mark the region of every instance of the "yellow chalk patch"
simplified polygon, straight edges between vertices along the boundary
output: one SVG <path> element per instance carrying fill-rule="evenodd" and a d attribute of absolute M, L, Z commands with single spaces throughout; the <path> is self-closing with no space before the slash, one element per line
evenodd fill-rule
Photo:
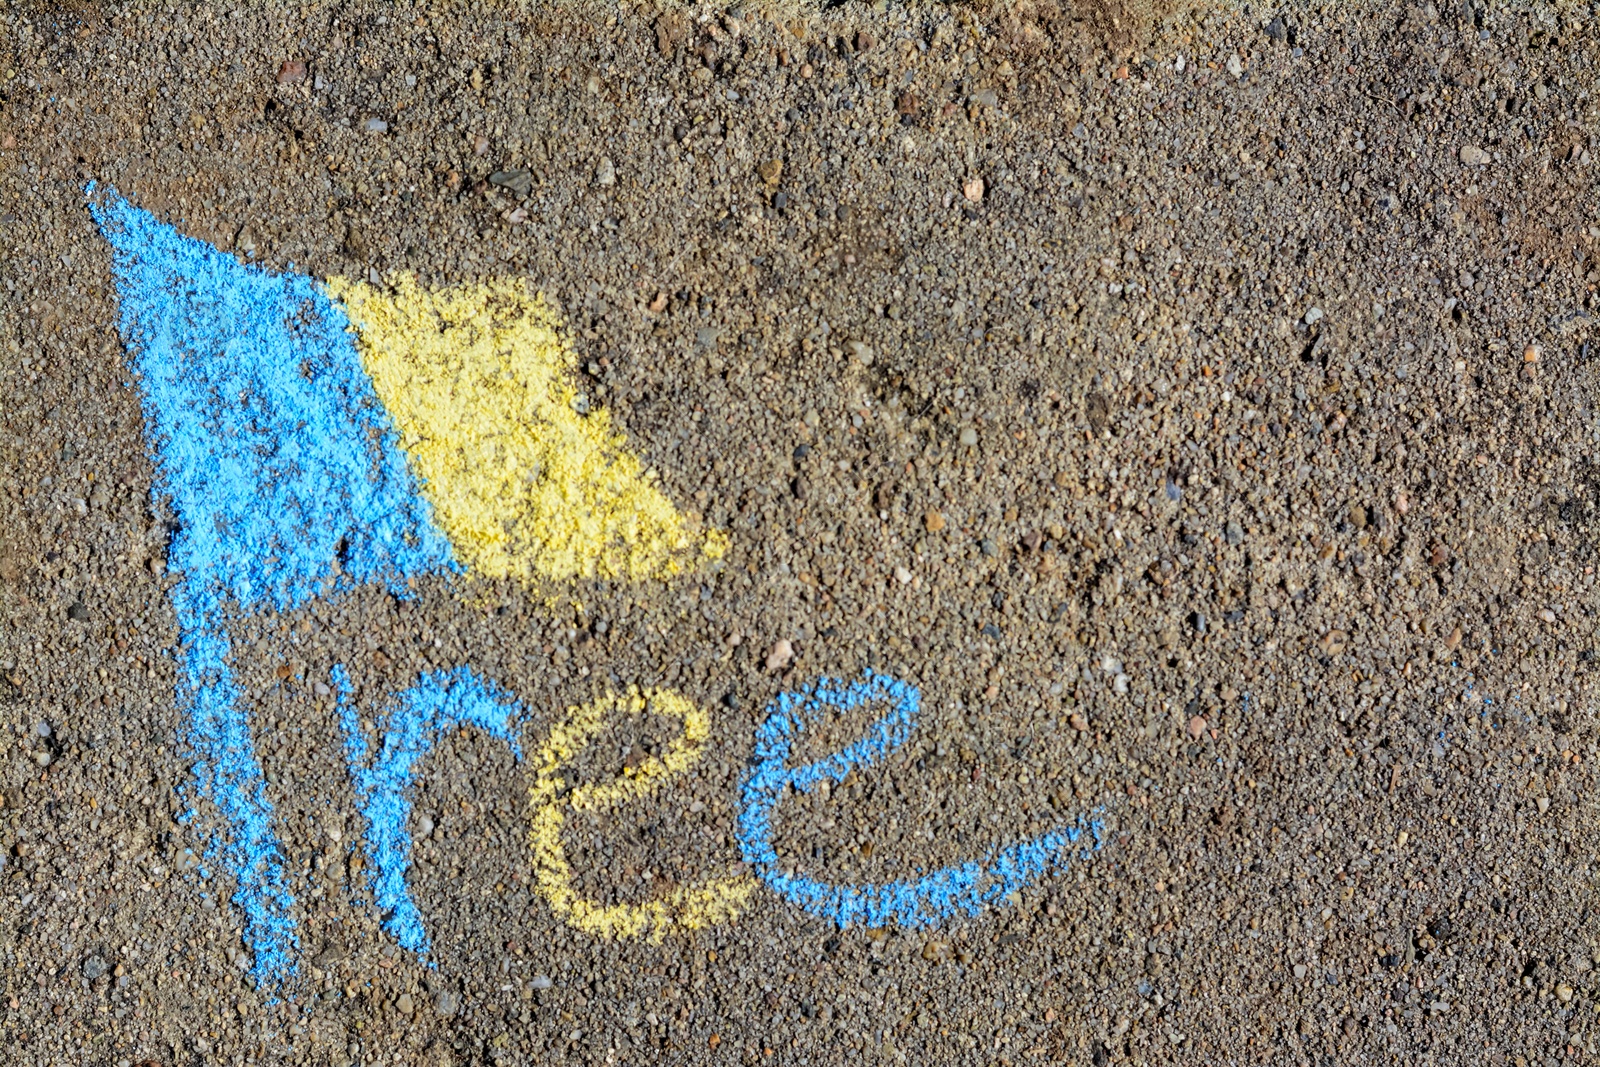
<path fill-rule="evenodd" d="M 710 727 L 705 711 L 675 692 L 630 690 L 625 696 L 610 696 L 571 710 L 567 718 L 555 726 L 534 759 L 536 778 L 530 790 L 531 842 L 537 889 L 558 917 L 578 929 L 601 937 L 626 938 L 645 936 L 658 943 L 671 932 L 692 932 L 734 919 L 740 913 L 757 884 L 751 876 L 715 878 L 697 886 L 676 888 L 664 897 L 641 904 L 602 905 L 577 895 L 562 841 L 563 806 L 585 811 L 642 799 L 665 782 L 691 768 L 700 758 Z M 662 756 L 650 758 L 608 783 L 580 786 L 567 793 L 561 772 L 592 740 L 610 714 L 641 714 L 647 711 L 683 721 L 682 732 Z"/>
<path fill-rule="evenodd" d="M 379 397 L 394 420 L 439 523 L 467 568 L 492 577 L 568 579 L 596 577 L 634 580 L 669 577 L 694 564 L 697 557 L 720 558 L 727 538 L 715 530 L 701 537 L 658 487 L 654 476 L 627 447 L 604 410 L 591 411 L 569 379 L 576 356 L 548 305 L 512 279 L 427 292 L 403 275 L 392 294 L 346 278 L 328 281 L 330 294 L 342 301 L 357 330 L 360 355 Z"/>

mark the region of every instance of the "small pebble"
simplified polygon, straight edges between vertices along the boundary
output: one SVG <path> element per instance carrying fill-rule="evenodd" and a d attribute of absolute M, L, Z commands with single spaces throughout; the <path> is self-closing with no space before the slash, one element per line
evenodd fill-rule
<path fill-rule="evenodd" d="M 447 1017 L 455 1015 L 460 1005 L 459 996 L 451 990 L 442 990 L 437 995 L 435 1001 L 435 1010 L 440 1016 Z"/>
<path fill-rule="evenodd" d="M 402 993 L 395 1001 L 396 1009 L 403 1015 L 410 1016 L 413 1012 L 415 1007 L 412 996 L 408 993 Z"/>
<path fill-rule="evenodd" d="M 773 644 L 766 658 L 766 669 L 771 670 L 782 670 L 790 664 L 794 654 L 792 643 L 786 639 L 780 639 Z"/>
<path fill-rule="evenodd" d="M 92 981 L 104 975 L 108 969 L 106 962 L 99 955 L 92 955 L 85 959 L 82 965 L 82 973 L 85 978 Z"/>
<path fill-rule="evenodd" d="M 895 578 L 902 584 L 908 584 L 912 581 L 913 577 L 912 573 L 902 565 L 897 565 L 894 570 Z"/>
<path fill-rule="evenodd" d="M 1470 166 L 1480 166 L 1490 164 L 1492 157 L 1488 152 L 1474 145 L 1465 145 L 1460 149 L 1459 156 L 1461 163 Z"/>
<path fill-rule="evenodd" d="M 1196 714 L 1189 720 L 1187 730 L 1192 739 L 1198 740 L 1205 732 L 1207 728 L 1207 722 L 1205 718 Z"/>
<path fill-rule="evenodd" d="M 985 181 L 980 177 L 973 177 L 963 182 L 962 191 L 965 199 L 974 203 L 982 201 L 985 191 Z"/>
<path fill-rule="evenodd" d="M 373 117 L 366 120 L 362 127 L 367 133 L 378 134 L 386 133 L 389 127 L 386 121 L 377 117 Z"/>
<path fill-rule="evenodd" d="M 608 157 L 602 157 L 596 167 L 594 180 L 598 186 L 607 187 L 615 185 L 617 178 L 615 166 L 612 160 Z"/>
<path fill-rule="evenodd" d="M 491 174 L 488 179 L 489 183 L 496 186 L 508 189 L 521 198 L 530 195 L 533 173 L 525 168 L 505 171 L 499 171 Z"/>
<path fill-rule="evenodd" d="M 959 442 L 962 446 L 971 447 L 977 444 L 978 438 L 976 430 L 970 426 L 962 429 L 959 435 Z"/>
<path fill-rule="evenodd" d="M 553 984 L 551 977 L 541 974 L 536 974 L 530 981 L 530 986 L 536 990 L 546 990 L 552 988 Z"/>
<path fill-rule="evenodd" d="M 924 520 L 926 530 L 931 533 L 937 533 L 943 531 L 946 527 L 946 520 L 942 513 L 936 510 L 931 510 L 926 513 Z"/>

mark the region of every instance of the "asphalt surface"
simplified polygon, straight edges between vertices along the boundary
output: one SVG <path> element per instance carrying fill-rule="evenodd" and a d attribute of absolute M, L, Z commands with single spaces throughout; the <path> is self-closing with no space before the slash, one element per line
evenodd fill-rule
<path fill-rule="evenodd" d="M 358 3 L 334 5 L 12 4 L 0 11 L 0 716 L 0 1060 L 17 1064 L 1029 1063 L 1585 1063 L 1595 1056 L 1595 545 L 1600 526 L 1595 68 L 1600 26 L 1591 4 L 1352 4 L 1227 8 L 858 5 L 744 9 Z M 559 394 L 585 418 L 599 410 L 686 525 L 726 549 L 647 575 L 467 569 L 338 589 L 280 609 L 220 615 L 287 898 L 283 968 L 245 906 L 227 791 L 208 792 L 184 661 L 182 513 L 167 484 L 112 240 L 90 211 L 114 197 L 241 263 L 378 295 L 514 282 L 541 297 L 572 349 Z M 380 740 L 392 696 L 460 667 L 492 681 L 520 710 L 439 730 L 405 782 L 406 887 L 427 946 L 405 947 L 351 739 Z M 955 889 L 920 912 L 845 916 L 806 886 L 892 886 L 975 861 L 997 867 L 1008 846 L 1043 840 L 1051 855 L 966 910 Z M 877 677 L 918 693 L 918 714 L 873 733 L 893 694 L 808 703 L 811 727 L 774 758 L 785 695 Z M 610 700 L 634 688 L 678 696 L 641 715 Z M 799 783 L 791 769 L 833 755 L 834 780 Z"/>

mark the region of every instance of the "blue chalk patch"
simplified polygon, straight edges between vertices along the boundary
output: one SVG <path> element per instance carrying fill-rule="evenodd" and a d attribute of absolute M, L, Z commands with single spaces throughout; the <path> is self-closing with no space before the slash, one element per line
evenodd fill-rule
<path fill-rule="evenodd" d="M 808 689 L 778 695 L 757 734 L 753 765 L 744 782 L 737 834 L 743 858 L 775 893 L 814 914 L 843 926 L 859 924 L 877 927 L 892 921 L 905 926 L 928 927 L 958 913 L 976 915 L 986 907 L 1003 903 L 1010 894 L 1062 867 L 1086 832 L 1093 841 L 1081 854 L 1100 847 L 1102 825 L 1090 819 L 992 852 L 984 859 L 941 869 L 913 880 L 876 884 L 834 884 L 780 870 L 772 842 L 771 815 L 788 787 L 805 792 L 824 780 L 838 784 L 855 768 L 866 768 L 882 761 L 909 738 L 920 712 L 920 693 L 913 685 L 868 671 L 861 681 L 848 684 L 826 679 Z M 793 741 L 830 709 L 845 711 L 878 702 L 889 703 L 889 710 L 871 725 L 861 739 L 841 751 L 794 769 L 787 766 Z"/>
<path fill-rule="evenodd" d="M 493 684 L 482 681 L 468 667 L 425 675 L 380 715 L 377 724 L 382 740 L 376 755 L 369 759 L 369 747 L 350 699 L 349 679 L 341 665 L 334 672 L 339 691 L 339 720 L 345 739 L 347 756 L 361 811 L 368 824 L 367 849 L 374 868 L 371 883 L 383 925 L 405 949 L 426 955 L 428 940 L 420 914 L 410 896 L 406 876 L 411 864 L 410 799 L 408 795 L 416 766 L 442 734 L 461 726 L 472 725 L 508 743 L 519 762 L 522 752 L 512 732 L 522 713 L 516 701 Z"/>
<path fill-rule="evenodd" d="M 112 272 L 120 302 L 120 329 L 142 388 L 147 440 L 158 472 L 153 496 L 169 495 L 178 526 L 169 548 L 169 568 L 182 577 L 172 594 L 180 628 L 179 701 L 187 710 L 199 792 L 218 806 L 227 834 L 208 849 L 234 877 L 258 983 L 278 982 L 295 971 L 296 926 L 265 784 L 254 750 L 243 694 L 230 669 L 229 613 L 298 607 L 311 598 L 377 580 L 402 593 L 409 576 L 455 569 L 447 540 L 438 530 L 399 449 L 396 433 L 361 366 L 345 313 L 306 277 L 257 269 L 176 230 L 112 192 L 88 208 L 112 249 Z"/>

